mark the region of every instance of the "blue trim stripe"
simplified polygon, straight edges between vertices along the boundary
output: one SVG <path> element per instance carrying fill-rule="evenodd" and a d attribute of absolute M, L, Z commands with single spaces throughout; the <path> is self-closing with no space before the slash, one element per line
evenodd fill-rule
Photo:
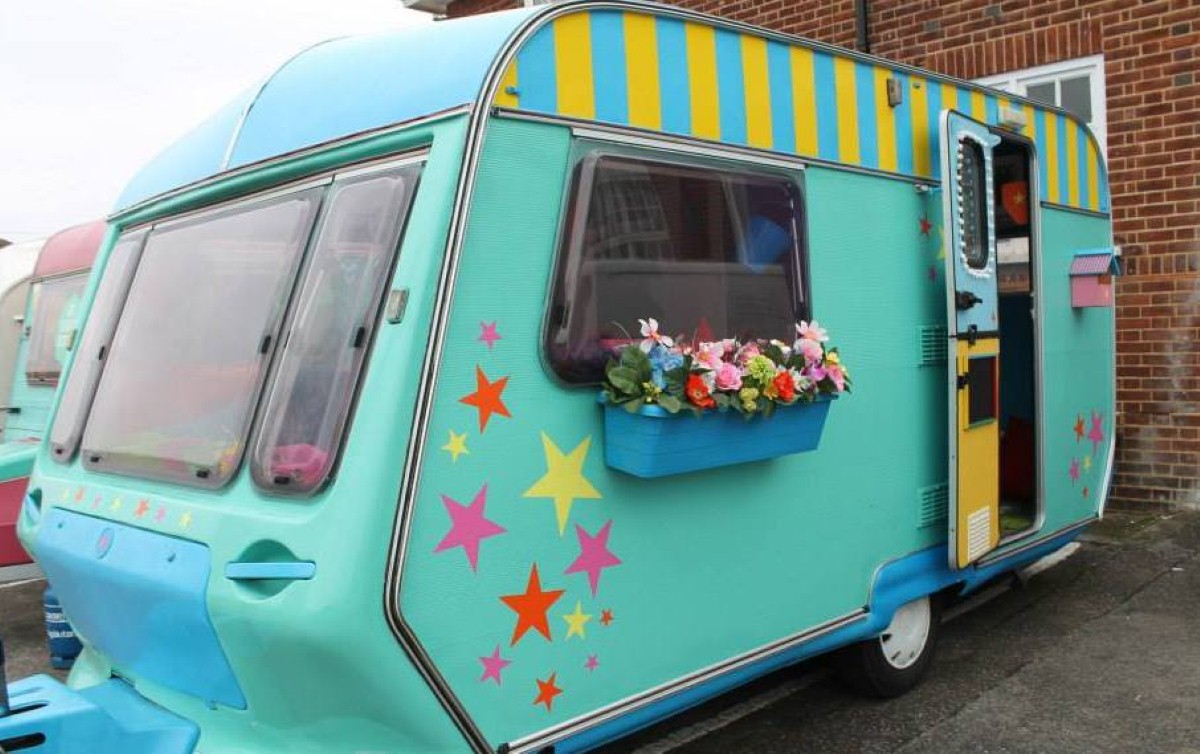
<path fill-rule="evenodd" d="M 1076 162 L 1079 167 L 1079 206 L 1088 207 L 1088 198 L 1090 194 L 1090 184 L 1087 167 L 1088 163 L 1088 154 L 1089 138 L 1085 129 L 1079 126 L 1076 146 L 1077 156 Z"/>
<path fill-rule="evenodd" d="M 932 176 L 937 179 L 941 179 L 941 149 L 940 115 L 942 108 L 942 88 L 939 83 L 927 80 L 926 88 L 928 128 L 931 139 L 931 162 Z"/>
<path fill-rule="evenodd" d="M 896 73 L 892 76 L 899 81 L 903 101 L 894 109 L 895 119 L 897 154 L 897 169 L 903 173 L 911 174 L 915 173 L 913 147 L 913 107 L 910 77 L 904 73 Z"/>
<path fill-rule="evenodd" d="M 1066 135 L 1068 126 L 1068 122 L 1065 116 L 1057 114 L 1053 116 L 1057 119 L 1058 162 L 1058 181 L 1059 185 L 1058 204 L 1069 205 L 1069 180 L 1067 139 Z"/>
<path fill-rule="evenodd" d="M 985 95 L 986 121 L 988 124 L 995 125 L 1000 122 L 999 103 L 999 99 L 991 95 Z"/>
<path fill-rule="evenodd" d="M 813 61 L 818 129 L 818 156 L 823 159 L 837 160 L 839 156 L 839 145 L 834 60 L 831 55 L 821 52 L 813 52 Z"/>
<path fill-rule="evenodd" d="M 1047 149 L 1046 132 L 1046 112 L 1038 108 L 1034 113 L 1038 159 L 1040 194 L 1040 201 L 1047 201 L 1049 193 L 1048 170 L 1048 163 L 1049 157 Z"/>
<path fill-rule="evenodd" d="M 967 117 L 972 117 L 971 94 L 970 90 L 959 87 L 956 88 L 957 96 L 956 104 L 954 108 Z"/>
<path fill-rule="evenodd" d="M 518 85 L 520 93 L 521 108 L 543 112 L 557 112 L 557 82 L 554 35 L 552 26 L 546 26 L 529 39 L 518 53 Z"/>
<path fill-rule="evenodd" d="M 625 125 L 629 124 L 629 96 L 625 62 L 626 58 L 623 15 L 619 12 L 609 11 L 595 11 L 590 14 L 590 29 L 592 41 L 592 67 L 595 91 L 596 116 L 598 120 Z M 614 60 L 622 62 L 617 65 L 612 64 Z"/>
<path fill-rule="evenodd" d="M 867 63 L 855 62 L 856 108 L 857 112 L 859 144 L 861 163 L 864 167 L 879 168 L 878 122 L 876 115 L 876 98 L 879 94 L 876 89 L 874 66 Z"/>
<path fill-rule="evenodd" d="M 772 114 L 773 143 L 777 150 L 792 152 L 796 143 L 796 132 L 790 46 L 770 40 L 767 47 L 768 67 Z"/>
<path fill-rule="evenodd" d="M 672 18 L 658 17 L 655 22 L 659 55 L 659 71 L 662 102 L 662 124 L 665 131 L 680 134 L 691 134 L 689 77 L 687 63 L 686 31 L 684 22 Z"/>
<path fill-rule="evenodd" d="M 747 129 L 745 95 L 745 81 L 741 47 L 741 34 L 725 29 L 717 29 L 715 35 L 719 114 L 721 140 L 741 145 L 747 144 Z"/>

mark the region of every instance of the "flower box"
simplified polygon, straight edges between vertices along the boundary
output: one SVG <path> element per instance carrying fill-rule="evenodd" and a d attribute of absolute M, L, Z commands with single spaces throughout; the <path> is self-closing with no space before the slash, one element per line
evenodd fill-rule
<path fill-rule="evenodd" d="M 609 467 L 643 478 L 654 478 L 767 459 L 814 450 L 818 447 L 827 415 L 834 396 L 822 395 L 813 402 L 781 406 L 769 417 L 756 416 L 750 419 L 735 411 L 709 411 L 696 416 L 689 412 L 672 414 L 654 405 L 643 405 L 636 414 L 622 407 L 610 404 L 605 405 L 605 460 Z"/>

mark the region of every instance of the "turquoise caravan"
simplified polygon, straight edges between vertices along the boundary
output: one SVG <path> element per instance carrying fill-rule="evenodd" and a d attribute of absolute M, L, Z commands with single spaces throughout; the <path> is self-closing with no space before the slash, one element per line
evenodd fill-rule
<path fill-rule="evenodd" d="M 47 427 L 51 405 L 65 359 L 76 338 L 81 321 L 79 317 L 93 260 L 106 231 L 104 222 L 94 222 L 62 230 L 39 243 L 31 275 L 19 286 L 14 286 L 0 301 L 0 317 L 9 306 L 17 310 L 6 319 L 16 325 L 13 353 L 6 376 L 4 441 L 0 443 L 0 581 L 37 571 L 22 567 L 30 558 L 18 540 L 16 529 L 29 477 L 37 454 L 37 448 Z"/>
<path fill-rule="evenodd" d="M 12 713 L 0 722 L 0 746 L 36 752 L 570 752 L 593 748 L 778 667 L 837 649 L 860 687 L 885 696 L 911 688 L 930 662 L 941 598 L 973 589 L 1063 546 L 1102 513 L 1113 463 L 1114 314 L 1098 295 L 1073 300 L 1073 276 L 1110 288 L 1117 270 L 1102 150 L 1070 113 L 912 68 L 660 5 L 571 1 L 325 43 L 303 52 L 167 150 L 133 179 L 112 216 L 98 285 L 25 501 L 19 533 L 51 580 L 86 647 L 65 686 L 41 675 L 11 684 Z"/>

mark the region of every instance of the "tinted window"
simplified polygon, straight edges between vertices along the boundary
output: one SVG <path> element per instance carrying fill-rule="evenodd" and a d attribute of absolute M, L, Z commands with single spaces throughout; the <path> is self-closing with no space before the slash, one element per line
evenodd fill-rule
<path fill-rule="evenodd" d="M 974 269 L 984 269 L 988 266 L 989 242 L 987 235 L 987 196 L 988 188 L 983 147 L 972 139 L 965 138 L 960 141 L 959 156 L 958 195 L 961 251 L 967 264 Z"/>
<path fill-rule="evenodd" d="M 591 157 L 580 164 L 573 188 L 569 222 L 558 267 L 546 337 L 550 364 L 565 381 L 580 383 L 597 382 L 612 349 L 638 336 L 640 318 L 654 317 L 665 332 L 691 341 L 730 337 L 794 339 L 794 322 L 806 317 L 801 248 L 801 200 L 795 185 L 787 178 L 619 157 Z"/>
<path fill-rule="evenodd" d="M 26 376 L 29 382 L 40 384 L 57 384 L 64 362 L 75 341 L 80 323 L 83 298 L 89 274 L 85 271 L 64 277 L 45 280 L 35 284 L 33 290 L 34 302 L 26 365 Z"/>

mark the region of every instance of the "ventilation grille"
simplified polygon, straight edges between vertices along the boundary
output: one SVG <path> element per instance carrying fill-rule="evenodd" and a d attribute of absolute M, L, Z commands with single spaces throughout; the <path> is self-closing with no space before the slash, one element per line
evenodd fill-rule
<path fill-rule="evenodd" d="M 918 490 L 919 502 L 919 518 L 918 527 L 922 528 L 939 526 L 944 527 L 947 521 L 948 495 L 948 485 L 944 483 L 926 487 Z"/>
<path fill-rule="evenodd" d="M 937 325 L 918 326 L 918 340 L 919 364 L 923 366 L 945 364 L 948 353 L 948 334 L 945 326 Z"/>
<path fill-rule="evenodd" d="M 985 507 L 971 514 L 967 519 L 967 561 L 973 561 L 989 551 L 991 543 L 991 510 Z"/>

